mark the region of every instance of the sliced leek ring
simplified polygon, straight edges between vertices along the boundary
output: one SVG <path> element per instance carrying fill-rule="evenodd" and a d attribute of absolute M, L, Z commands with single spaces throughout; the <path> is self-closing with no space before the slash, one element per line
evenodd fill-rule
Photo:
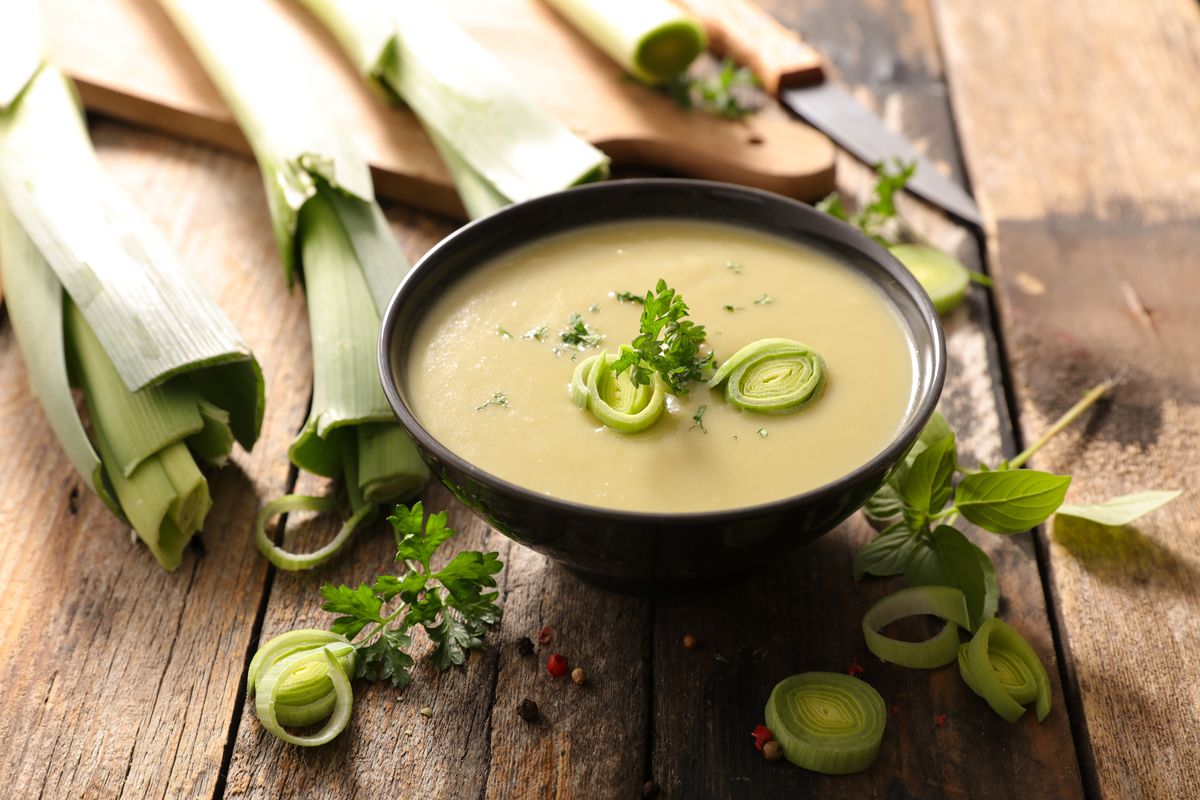
<path fill-rule="evenodd" d="M 619 433 L 635 433 L 646 429 L 657 420 L 665 408 L 666 385 L 656 371 L 649 385 L 635 384 L 629 369 L 616 376 L 609 366 L 620 358 L 605 351 L 581 362 L 576 368 L 569 388 L 572 400 L 578 406 L 586 409 L 603 424 Z M 624 345 L 622 351 L 629 350 Z"/>
<path fill-rule="evenodd" d="M 828 378 L 826 361 L 813 349 L 798 341 L 782 338 L 766 338 L 751 343 L 741 348 L 718 369 L 706 385 L 713 389 L 724 383 L 726 399 L 735 406 L 755 413 L 779 415 L 793 413 L 802 409 L 820 397 Z"/>
<path fill-rule="evenodd" d="M 875 689 L 860 679 L 839 673 L 811 672 L 787 677 L 773 689 L 765 710 L 766 723 L 788 760 L 806 769 L 826 774 L 849 774 L 866 770 L 876 759 L 886 724 L 886 711 L 883 699 Z"/>
<path fill-rule="evenodd" d="M 1051 709 L 1051 692 L 1049 679 L 1044 666 L 1028 642 L 1004 622 L 993 618 L 982 623 L 968 646 L 965 662 L 967 670 L 963 672 L 960 660 L 960 672 L 970 687 L 990 705 L 992 709 L 1009 722 L 1017 721 L 1025 712 L 1024 704 L 1030 701 L 1022 679 L 1019 685 L 1011 670 L 1003 667 L 1005 663 L 1012 663 L 1022 675 L 1027 674 L 1032 677 L 1034 688 L 1033 700 L 1038 720 L 1042 721 Z"/>
<path fill-rule="evenodd" d="M 868 650 L 884 661 L 911 668 L 928 669 L 942 666 L 957 660 L 959 647 L 958 628 L 969 629 L 969 617 L 964 594 L 956 588 L 940 586 L 919 586 L 900 590 L 883 598 L 874 604 L 863 617 L 862 627 Z M 892 639 L 880 633 L 884 626 L 899 619 L 917 615 L 933 615 L 946 621 L 945 627 L 932 638 L 923 642 L 909 642 Z"/>

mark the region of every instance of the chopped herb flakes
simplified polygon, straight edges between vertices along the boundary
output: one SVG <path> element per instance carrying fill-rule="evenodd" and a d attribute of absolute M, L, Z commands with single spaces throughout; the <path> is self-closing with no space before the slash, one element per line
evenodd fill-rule
<path fill-rule="evenodd" d="M 731 260 L 726 260 L 725 267 L 732 272 L 736 274 L 742 274 L 743 270 L 743 266 L 738 262 Z"/>
<path fill-rule="evenodd" d="M 582 351 L 591 348 L 598 347 L 604 337 L 584 321 L 580 313 L 572 313 L 568 319 L 567 328 L 560 332 L 560 338 L 563 345 Z"/>
<path fill-rule="evenodd" d="M 513 339 L 512 334 L 507 330 L 501 326 L 497 326 L 496 330 L 496 334 L 502 338 L 506 338 Z"/>
<path fill-rule="evenodd" d="M 764 428 L 759 428 L 756 433 L 762 438 L 768 438 L 768 431 Z"/>
<path fill-rule="evenodd" d="M 774 303 L 774 298 L 768 294 L 764 293 L 758 298 L 753 301 L 756 305 L 766 305 Z"/>
<path fill-rule="evenodd" d="M 509 401 L 505 392 L 495 392 L 493 396 L 481 405 L 476 407 L 475 411 L 482 411 L 491 406 L 510 408 Z"/>
<path fill-rule="evenodd" d="M 727 304 L 722 307 L 726 311 L 732 313 L 742 309 L 744 307 L 740 307 L 729 304 Z"/>
<path fill-rule="evenodd" d="M 616 292 L 614 291 L 609 294 L 621 303 L 627 303 L 644 304 L 644 298 L 631 292 L 626 291 Z"/>
<path fill-rule="evenodd" d="M 548 334 L 548 328 L 545 324 L 540 327 L 526 331 L 521 338 L 529 340 L 544 341 Z"/>
<path fill-rule="evenodd" d="M 702 432 L 706 434 L 707 432 L 703 422 L 703 418 L 707 409 L 707 404 L 702 404 L 697 409 L 692 418 L 694 423 L 689 430 L 699 427 Z"/>
<path fill-rule="evenodd" d="M 598 313 L 601 309 L 600 303 L 594 303 L 588 308 L 589 312 L 594 313 Z"/>

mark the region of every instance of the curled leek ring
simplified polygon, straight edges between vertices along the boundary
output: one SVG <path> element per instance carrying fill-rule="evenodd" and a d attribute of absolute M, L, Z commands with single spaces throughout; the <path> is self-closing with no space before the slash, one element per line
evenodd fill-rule
<path fill-rule="evenodd" d="M 817 352 L 803 343 L 783 338 L 768 338 L 755 341 L 741 348 L 720 367 L 706 385 L 713 389 L 725 382 L 725 396 L 730 403 L 745 410 L 763 414 L 781 415 L 799 411 L 818 398 L 826 385 L 828 372 L 826 362 Z"/>
<path fill-rule="evenodd" d="M 249 668 L 248 689 L 255 698 L 255 711 L 265 729 L 283 741 L 302 746 L 317 746 L 332 740 L 344 729 L 350 718 L 353 698 L 348 676 L 354 672 L 356 650 L 344 637 L 327 631 L 315 630 L 297 630 L 275 637 L 256 653 Z M 327 720 L 320 730 L 309 736 L 290 734 L 283 727 L 312 725 Z"/>
<path fill-rule="evenodd" d="M 650 385 L 635 384 L 628 369 L 618 376 L 608 367 L 620 357 L 604 351 L 579 363 L 574 372 L 570 387 L 571 398 L 576 405 L 590 411 L 601 423 L 620 433 L 636 433 L 649 427 L 658 419 L 665 407 L 666 386 L 657 372 L 653 374 Z"/>
<path fill-rule="evenodd" d="M 773 689 L 765 710 L 766 723 L 788 760 L 806 769 L 826 774 L 849 774 L 866 770 L 875 761 L 886 724 L 886 714 L 884 700 L 872 686 L 857 678 L 838 673 L 810 672 L 787 677 Z"/>
<path fill-rule="evenodd" d="M 279 514 L 295 511 L 312 511 L 322 513 L 337 511 L 337 503 L 331 498 L 300 495 L 284 495 L 268 503 L 260 511 L 255 522 L 255 541 L 260 552 L 276 567 L 289 571 L 295 571 L 311 569 L 333 558 L 343 549 L 357 530 L 364 524 L 372 521 L 378 509 L 375 504 L 364 505 L 354 512 L 330 541 L 319 549 L 307 554 L 295 554 L 273 543 L 266 534 L 266 521 Z"/>
<path fill-rule="evenodd" d="M 1025 712 L 1024 704 L 1034 700 L 1038 721 L 1044 720 L 1051 708 L 1051 693 L 1049 679 L 1044 666 L 1030 645 L 1014 630 L 1002 621 L 993 618 L 982 623 L 966 650 L 965 666 L 960 655 L 960 673 L 969 686 L 991 706 L 1001 717 L 1010 722 L 1018 720 Z M 1031 679 L 1033 686 L 1032 697 L 1026 685 Z"/>
<path fill-rule="evenodd" d="M 905 667 L 927 669 L 943 666 L 957 660 L 959 647 L 958 627 L 969 629 L 969 617 L 964 594 L 956 588 L 940 586 L 920 586 L 900 590 L 883 598 L 874 604 L 863 617 L 862 628 L 868 649 L 880 659 Z M 880 633 L 883 627 L 899 619 L 916 615 L 933 615 L 946 621 L 946 625 L 937 635 L 923 642 L 909 642 L 892 639 Z"/>

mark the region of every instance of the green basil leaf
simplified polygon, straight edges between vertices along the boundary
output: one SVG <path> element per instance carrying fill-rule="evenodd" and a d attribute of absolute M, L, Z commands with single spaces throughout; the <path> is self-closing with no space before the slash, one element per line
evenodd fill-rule
<path fill-rule="evenodd" d="M 948 499 L 952 489 L 951 483 L 956 467 L 955 438 L 952 434 L 927 447 L 916 457 L 900 482 L 900 494 L 906 506 L 905 517 L 913 529 L 920 529 L 930 514 L 940 511 Z"/>
<path fill-rule="evenodd" d="M 911 585 L 951 586 L 960 590 L 966 599 L 971 628 L 975 630 L 983 620 L 993 617 L 998 607 L 999 593 L 994 566 L 987 555 L 954 527 L 940 525 L 930 536 L 922 538 L 912 549 L 904 569 L 905 580 Z"/>
<path fill-rule="evenodd" d="M 966 475 L 958 485 L 956 504 L 959 511 L 966 519 L 992 532 L 1006 534 L 1022 532 L 1042 523 L 1061 506 L 1072 477 L 1025 469 L 973 473 Z"/>
<path fill-rule="evenodd" d="M 882 486 L 866 503 L 863 508 L 863 512 L 869 519 L 877 521 L 888 521 L 900 515 L 903 507 L 903 502 L 896 486 L 890 481 Z"/>
<path fill-rule="evenodd" d="M 862 547 L 855 556 L 852 567 L 854 580 L 860 580 L 865 573 L 882 577 L 902 574 L 911 551 L 917 542 L 914 532 L 902 523 L 897 523 L 886 530 Z"/>
<path fill-rule="evenodd" d="M 1144 515 L 1161 507 L 1183 494 L 1181 490 L 1168 491 L 1154 490 L 1123 495 L 1100 503 L 1080 505 L 1064 504 L 1059 507 L 1057 514 L 1081 518 L 1107 526 L 1120 526 L 1127 525 Z"/>
<path fill-rule="evenodd" d="M 945 417 L 935 410 L 923 429 L 917 441 L 923 445 L 923 449 L 948 437 L 955 435 Z"/>

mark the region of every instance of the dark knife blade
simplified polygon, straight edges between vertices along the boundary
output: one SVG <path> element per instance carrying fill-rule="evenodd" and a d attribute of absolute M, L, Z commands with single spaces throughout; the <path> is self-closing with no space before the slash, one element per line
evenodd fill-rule
<path fill-rule="evenodd" d="M 752 70 L 766 91 L 807 122 L 823 132 L 853 155 L 871 165 L 893 161 L 916 162 L 917 169 L 906 187 L 966 222 L 981 226 L 979 210 L 970 195 L 953 180 L 945 176 L 901 135 L 887 128 L 880 119 L 826 77 L 820 55 L 800 39 L 798 35 L 781 24 L 750 0 L 674 0 L 703 24 L 714 51 L 731 57 Z"/>
<path fill-rule="evenodd" d="M 850 153 L 870 165 L 897 160 L 906 163 L 916 161 L 917 169 L 905 187 L 972 225 L 981 226 L 982 222 L 977 206 L 971 196 L 953 180 L 943 175 L 929 159 L 920 153 L 902 136 L 886 127 L 880 119 L 833 82 L 825 81 L 810 87 L 783 89 L 779 98 L 782 103 L 799 116 L 822 131 Z"/>

